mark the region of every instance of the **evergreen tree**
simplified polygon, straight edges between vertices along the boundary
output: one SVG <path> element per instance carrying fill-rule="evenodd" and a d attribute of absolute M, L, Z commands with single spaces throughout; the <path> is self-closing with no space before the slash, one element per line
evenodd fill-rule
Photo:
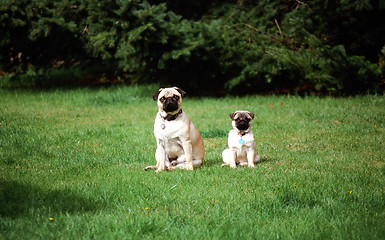
<path fill-rule="evenodd" d="M 120 0 L 85 1 L 75 0 L 56 1 L 50 0 L 3 0 L 0 4 L 0 49 L 1 85 L 35 85 L 73 83 L 73 79 L 80 81 L 85 78 L 97 81 L 119 79 L 120 82 L 137 83 L 159 82 L 177 85 L 204 94 L 274 92 L 306 92 L 349 94 L 384 91 L 385 47 L 385 6 L 379 1 L 360 0 L 350 1 L 323 1 L 319 0 L 305 1 L 290 0 L 284 1 L 252 1 L 248 0 L 228 1 L 191 1 L 187 3 L 177 0 L 162 1 Z"/>

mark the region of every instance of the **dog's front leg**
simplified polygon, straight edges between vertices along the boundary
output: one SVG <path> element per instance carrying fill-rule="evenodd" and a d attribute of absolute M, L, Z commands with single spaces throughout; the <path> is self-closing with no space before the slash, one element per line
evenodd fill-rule
<path fill-rule="evenodd" d="M 166 170 L 165 162 L 167 157 L 164 144 L 164 141 L 158 139 L 157 144 L 156 154 L 157 168 L 156 172 L 160 172 Z"/>
<path fill-rule="evenodd" d="M 236 161 L 237 155 L 236 151 L 232 150 L 231 149 L 229 153 L 230 159 L 229 159 L 230 161 L 230 165 L 229 163 L 230 168 L 236 168 Z"/>
<path fill-rule="evenodd" d="M 184 167 L 188 170 L 193 170 L 193 166 L 192 151 L 192 145 L 190 139 L 185 139 L 183 142 L 183 149 L 185 153 L 186 157 L 186 167 Z"/>
<path fill-rule="evenodd" d="M 254 164 L 256 154 L 254 150 L 249 150 L 247 153 L 248 167 L 253 168 L 255 167 Z"/>

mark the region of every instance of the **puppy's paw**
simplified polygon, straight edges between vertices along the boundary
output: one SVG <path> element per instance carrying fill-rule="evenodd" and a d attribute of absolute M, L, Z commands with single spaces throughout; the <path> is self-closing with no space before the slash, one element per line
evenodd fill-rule
<path fill-rule="evenodd" d="M 235 170 L 236 166 L 235 164 L 234 164 L 230 164 L 230 168 L 234 168 Z"/>
<path fill-rule="evenodd" d="M 255 168 L 254 163 L 252 164 L 248 164 L 248 167 L 251 168 Z"/>

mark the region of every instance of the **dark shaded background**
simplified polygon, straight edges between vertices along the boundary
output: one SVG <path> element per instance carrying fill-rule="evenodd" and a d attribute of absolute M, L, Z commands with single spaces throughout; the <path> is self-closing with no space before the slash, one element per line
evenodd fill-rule
<path fill-rule="evenodd" d="M 20 0 L 5 0 L 0 3 L 0 87 L 33 87 L 94 86 L 116 84 L 133 84 L 160 83 L 164 85 L 176 85 L 198 95 L 211 95 L 269 93 L 326 94 L 343 95 L 384 92 L 385 39 L 385 4 L 380 1 L 298 1 L 294 0 L 276 1 L 183 1 L 179 0 L 161 1 L 119 1 L 105 0 L 96 2 L 91 0 L 58 2 L 49 0 L 34 1 Z"/>

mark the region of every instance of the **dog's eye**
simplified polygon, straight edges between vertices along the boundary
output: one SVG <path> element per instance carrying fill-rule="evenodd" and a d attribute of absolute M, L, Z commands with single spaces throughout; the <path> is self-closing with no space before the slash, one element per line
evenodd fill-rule
<path fill-rule="evenodd" d="M 179 100 L 179 96 L 178 95 L 174 95 L 173 97 L 175 100 Z"/>
<path fill-rule="evenodd" d="M 252 120 L 249 118 L 244 119 L 248 122 L 250 122 Z"/>
<path fill-rule="evenodd" d="M 160 97 L 160 102 L 164 103 L 163 102 L 167 99 L 164 97 L 163 97 L 161 99 Z"/>

